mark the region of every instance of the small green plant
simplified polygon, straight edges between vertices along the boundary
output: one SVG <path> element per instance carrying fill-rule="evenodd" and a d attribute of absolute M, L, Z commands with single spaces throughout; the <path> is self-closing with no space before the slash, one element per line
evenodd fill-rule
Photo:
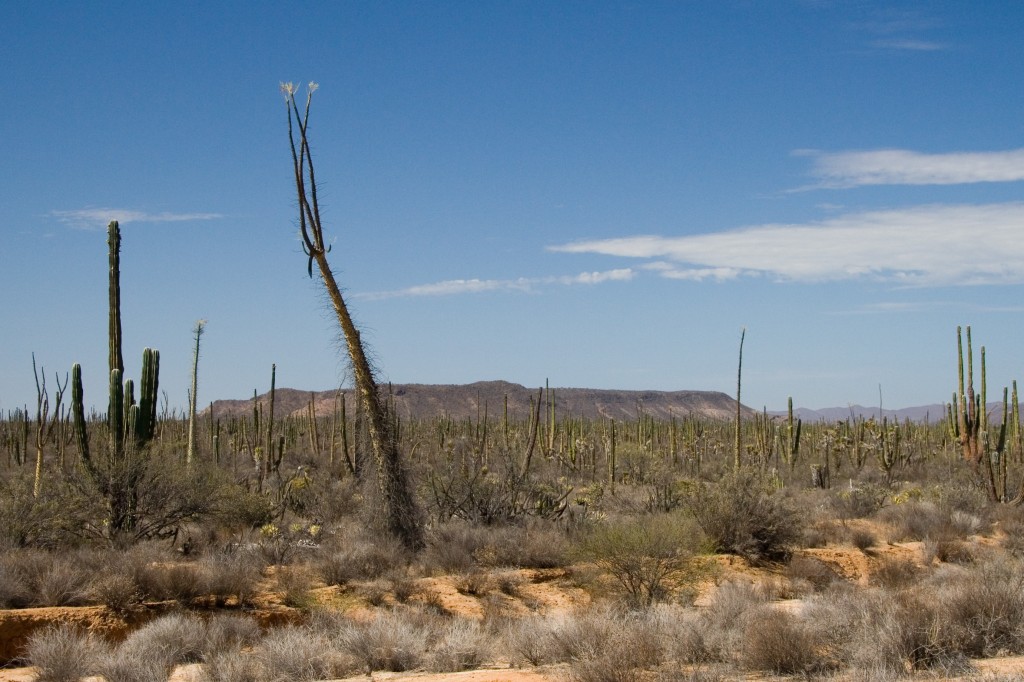
<path fill-rule="evenodd" d="M 700 535 L 693 523 L 679 515 L 657 515 L 595 526 L 580 541 L 576 551 L 580 559 L 593 562 L 615 579 L 624 592 L 629 602 L 639 607 L 649 607 L 656 602 L 666 600 L 674 592 L 691 585 L 706 573 L 706 566 L 696 555 Z"/>

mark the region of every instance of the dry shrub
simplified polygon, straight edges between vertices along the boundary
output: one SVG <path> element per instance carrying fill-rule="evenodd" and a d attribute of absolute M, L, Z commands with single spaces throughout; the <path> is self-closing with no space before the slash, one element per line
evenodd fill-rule
<path fill-rule="evenodd" d="M 254 553 L 238 551 L 229 554 L 223 553 L 206 556 L 200 560 L 206 582 L 205 588 L 208 595 L 213 597 L 217 605 L 222 606 L 231 598 L 235 598 L 240 606 L 250 603 L 256 592 L 258 583 L 262 577 L 262 562 Z"/>
<path fill-rule="evenodd" d="M 24 608 L 32 603 L 32 592 L 28 582 L 26 573 L 20 567 L 12 553 L 0 557 L 0 608 L 8 609 L 17 608 Z"/>
<path fill-rule="evenodd" d="M 698 613 L 689 609 L 659 605 L 651 614 L 661 619 L 661 629 L 664 633 L 665 657 L 682 665 L 701 665 L 709 663 L 719 658 L 708 638 L 708 621 Z"/>
<path fill-rule="evenodd" d="M 971 543 L 954 539 L 941 539 L 939 540 L 925 540 L 923 544 L 922 558 L 925 565 L 930 565 L 936 560 L 943 563 L 966 564 L 975 562 L 975 550 Z"/>
<path fill-rule="evenodd" d="M 481 597 L 486 595 L 494 589 L 495 584 L 488 572 L 480 570 L 474 570 L 457 577 L 455 581 L 455 586 L 457 591 L 462 594 L 470 596 Z"/>
<path fill-rule="evenodd" d="M 719 586 L 711 602 L 702 614 L 706 625 L 707 648 L 716 652 L 716 657 L 720 660 L 728 660 L 740 649 L 743 632 L 744 616 L 766 602 L 766 595 L 754 585 L 744 582 L 726 582 Z"/>
<path fill-rule="evenodd" d="M 116 573 L 104 573 L 94 579 L 90 586 L 92 597 L 112 611 L 119 614 L 127 613 L 132 607 L 140 602 L 142 597 L 134 580 L 128 575 Z"/>
<path fill-rule="evenodd" d="M 883 508 L 876 517 L 891 528 L 889 540 L 894 542 L 951 539 L 963 537 L 950 521 L 950 513 L 931 502 L 921 502 L 912 501 Z"/>
<path fill-rule="evenodd" d="M 205 622 L 195 614 L 173 613 L 152 621 L 130 634 L 118 648 L 118 653 L 129 659 L 158 660 L 168 671 L 174 666 L 189 663 L 201 662 L 204 656 L 206 640 L 206 631 Z"/>
<path fill-rule="evenodd" d="M 257 658 L 251 654 L 238 651 L 228 651 L 211 655 L 201 673 L 203 682 L 262 682 L 264 674 L 261 664 Z"/>
<path fill-rule="evenodd" d="M 479 526 L 456 521 L 448 523 L 433 530 L 428 539 L 428 545 L 421 558 L 426 570 L 447 573 L 468 572 L 473 566 L 536 568 L 550 568 L 564 566 L 567 562 L 568 546 L 564 534 L 552 525 L 538 521 L 518 525 L 496 526 Z"/>
<path fill-rule="evenodd" d="M 942 625 L 942 638 L 948 647 L 966 656 L 983 657 L 1024 653 L 1024 568 L 1019 561 L 1006 558 L 995 558 L 977 564 L 964 571 L 959 571 L 953 579 L 936 576 L 935 587 L 928 589 L 938 606 L 938 620 Z"/>
<path fill-rule="evenodd" d="M 549 623 L 548 619 L 541 616 L 532 615 L 519 619 L 508 620 L 502 636 L 503 648 L 514 664 L 527 663 L 534 666 L 546 664 L 551 661 L 546 632 Z"/>
<path fill-rule="evenodd" d="M 286 627 L 273 629 L 254 649 L 253 654 L 262 669 L 261 679 L 270 682 L 310 681 L 343 677 L 357 670 L 352 659 L 339 653 L 325 636 L 308 628 Z"/>
<path fill-rule="evenodd" d="M 786 560 L 792 549 L 803 537 L 806 515 L 795 508 L 784 492 L 774 488 L 759 471 L 745 471 L 727 474 L 715 484 L 697 484 L 690 487 L 685 505 L 717 551 L 742 556 L 752 563 Z"/>
<path fill-rule="evenodd" d="M 35 631 L 30 637 L 26 647 L 26 657 L 29 664 L 36 667 L 36 681 L 41 682 L 76 682 L 80 679 L 94 673 L 97 661 L 106 653 L 104 646 L 86 634 L 67 624 Z"/>
<path fill-rule="evenodd" d="M 397 572 L 388 577 L 391 591 L 394 595 L 396 601 L 403 604 L 409 602 L 410 599 L 417 594 L 418 588 L 416 580 L 411 577 L 406 573 L 401 573 Z"/>
<path fill-rule="evenodd" d="M 870 578 L 871 584 L 881 587 L 896 589 L 900 589 L 917 583 L 924 574 L 924 570 L 916 565 L 914 561 L 907 559 L 885 557 L 871 573 Z"/>
<path fill-rule="evenodd" d="M 851 544 L 860 551 L 865 553 L 877 544 L 877 538 L 871 531 L 864 529 L 856 529 L 851 532 Z"/>
<path fill-rule="evenodd" d="M 855 669 L 881 674 L 902 673 L 908 670 L 932 670 L 950 674 L 967 670 L 969 664 L 961 649 L 951 638 L 941 606 L 936 603 L 932 589 L 919 591 L 877 589 L 867 591 L 859 596 L 847 646 L 847 658 Z"/>
<path fill-rule="evenodd" d="M 348 623 L 337 636 L 339 648 L 351 656 L 362 670 L 368 674 L 377 671 L 400 672 L 420 667 L 426 658 L 426 647 L 430 633 L 429 621 L 422 619 L 418 622 L 410 616 L 410 611 L 402 612 L 392 610 L 379 613 L 372 621 Z"/>
<path fill-rule="evenodd" d="M 171 671 L 162 658 L 140 658 L 116 649 L 108 656 L 104 657 L 97 667 L 98 674 L 102 676 L 107 682 L 166 682 Z"/>
<path fill-rule="evenodd" d="M 560 613 L 549 618 L 543 631 L 546 642 L 545 647 L 546 657 L 549 662 L 568 662 L 576 660 L 594 658 L 609 647 L 614 639 L 620 624 L 618 616 L 614 608 L 599 606 L 569 613 Z"/>
<path fill-rule="evenodd" d="M 23 608 L 29 606 L 76 606 L 92 603 L 90 583 L 94 574 L 101 572 L 102 561 L 96 553 L 76 552 L 70 556 L 36 550 L 18 550 L 5 554 L 0 561 L 0 604 L 4 608 Z"/>
<path fill-rule="evenodd" d="M 483 628 L 475 621 L 459 618 L 455 618 L 445 623 L 436 642 L 431 646 L 427 666 L 429 670 L 436 672 L 456 672 L 480 667 L 486 660 L 492 649 L 492 642 Z"/>
<path fill-rule="evenodd" d="M 91 602 L 90 585 L 92 573 L 87 567 L 70 558 L 50 557 L 51 561 L 42 568 L 41 572 L 34 576 L 32 581 L 35 594 L 34 603 L 39 606 L 81 606 Z"/>
<path fill-rule="evenodd" d="M 242 615 L 219 613 L 208 618 L 205 627 L 205 636 L 203 648 L 207 658 L 213 654 L 227 652 L 247 646 L 252 646 L 259 638 L 261 634 L 259 624 L 252 618 Z"/>
<path fill-rule="evenodd" d="M 626 658 L 616 652 L 603 652 L 599 657 L 574 661 L 569 665 L 568 678 L 571 682 L 638 682 L 642 679 L 640 670 L 631 666 Z"/>
<path fill-rule="evenodd" d="M 742 666 L 746 669 L 767 671 L 778 674 L 805 674 L 815 671 L 823 663 L 817 651 L 818 639 L 813 630 L 792 614 L 766 604 L 746 615 L 739 657 Z"/>
<path fill-rule="evenodd" d="M 659 515 L 594 526 L 579 542 L 576 553 L 582 560 L 592 562 L 616 579 L 630 605 L 645 608 L 668 598 L 674 590 L 691 586 L 706 574 L 706 565 L 694 555 L 701 536 L 691 520 L 675 515 Z"/>
<path fill-rule="evenodd" d="M 843 581 L 842 577 L 824 561 L 810 556 L 797 555 L 792 558 L 785 568 L 784 575 L 792 581 L 805 581 L 811 585 L 815 591 L 823 591 L 835 583 Z"/>
<path fill-rule="evenodd" d="M 276 586 L 281 595 L 282 601 L 286 606 L 301 609 L 309 609 L 314 605 L 316 600 L 312 594 L 312 577 L 309 570 L 306 566 L 278 566 L 275 575 Z"/>
<path fill-rule="evenodd" d="M 397 568 L 408 565 L 409 556 L 398 541 L 388 537 L 381 537 L 374 540 L 356 538 L 353 543 L 343 550 L 333 552 L 317 561 L 317 569 L 322 580 L 328 585 L 343 585 L 351 581 L 376 579 L 387 575 Z"/>

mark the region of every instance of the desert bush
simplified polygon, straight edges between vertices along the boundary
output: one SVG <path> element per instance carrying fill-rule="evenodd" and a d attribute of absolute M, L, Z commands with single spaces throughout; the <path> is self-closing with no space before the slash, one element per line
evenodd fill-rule
<path fill-rule="evenodd" d="M 546 630 L 549 624 L 546 618 L 536 615 L 532 615 L 523 618 L 507 620 L 504 629 L 501 634 L 502 648 L 508 654 L 514 666 L 524 662 L 534 666 L 543 665 L 551 660 L 546 634 Z"/>
<path fill-rule="evenodd" d="M 407 611 L 388 610 L 378 614 L 370 622 L 351 622 L 337 634 L 337 640 L 342 651 L 350 655 L 358 662 L 359 668 L 368 674 L 377 671 L 400 672 L 421 666 L 426 658 L 426 647 L 430 634 L 430 628 L 425 621 L 416 622 Z"/>
<path fill-rule="evenodd" d="M 742 471 L 735 474 L 728 474 L 715 484 L 697 484 L 690 487 L 685 505 L 716 550 L 742 556 L 752 563 L 787 559 L 792 546 L 802 537 L 805 515 L 800 512 L 758 472 Z"/>
<path fill-rule="evenodd" d="M 103 657 L 96 667 L 97 672 L 107 682 L 166 682 L 171 672 L 164 657 L 139 657 L 116 648 L 108 655 Z"/>
<path fill-rule="evenodd" d="M 714 651 L 718 660 L 730 660 L 735 652 L 740 650 L 745 615 L 752 612 L 766 601 L 766 595 L 753 584 L 745 582 L 727 582 L 718 586 L 708 607 L 703 611 L 702 616 L 705 623 L 706 645 L 710 651 Z"/>
<path fill-rule="evenodd" d="M 695 550 L 700 542 L 700 533 L 691 521 L 678 515 L 657 515 L 595 526 L 579 540 L 576 550 L 577 556 L 583 560 L 593 562 L 615 579 L 631 604 L 641 607 L 648 607 L 667 598 L 673 591 L 693 584 L 706 573 L 706 565 L 695 557 Z"/>
<path fill-rule="evenodd" d="M 120 573 L 106 572 L 94 578 L 90 585 L 89 589 L 93 599 L 106 607 L 115 613 L 124 614 L 141 601 L 142 596 L 135 582 L 131 576 Z"/>
<path fill-rule="evenodd" d="M 708 621 L 696 610 L 675 605 L 658 604 L 648 612 L 648 617 L 655 626 L 662 647 L 661 658 L 683 665 L 703 665 L 716 659 L 716 654 L 711 650 L 707 635 Z"/>
<path fill-rule="evenodd" d="M 223 652 L 247 646 L 252 646 L 259 638 L 261 634 L 259 625 L 254 619 L 246 616 L 233 614 L 218 613 L 208 619 L 205 626 L 203 649 L 206 658 L 217 652 Z"/>
<path fill-rule="evenodd" d="M 30 474 L 20 472 L 14 476 L 0 481 L 0 548 L 21 548 L 66 549 L 81 543 L 82 520 L 93 517 L 103 510 L 62 477 L 49 482 L 43 488 L 39 497 L 33 496 L 33 480 Z"/>
<path fill-rule="evenodd" d="M 78 606 L 93 602 L 89 584 L 98 561 L 96 554 L 78 552 L 69 556 L 36 550 L 21 550 L 7 553 L 0 561 L 0 599 L 6 608 L 22 608 L 28 606 Z"/>
<path fill-rule="evenodd" d="M 421 557 L 425 570 L 448 573 L 465 572 L 475 565 L 495 567 L 548 568 L 564 566 L 567 560 L 568 545 L 565 535 L 551 524 L 538 520 L 532 522 L 515 525 L 481 526 L 457 521 L 447 523 L 433 530 L 428 539 L 428 545 Z"/>
<path fill-rule="evenodd" d="M 815 591 L 820 591 L 826 589 L 833 584 L 844 579 L 825 562 L 812 556 L 796 555 L 791 558 L 784 571 L 784 575 L 792 581 L 805 581 L 810 584 Z"/>
<path fill-rule="evenodd" d="M 941 539 L 937 540 L 927 539 L 923 542 L 922 553 L 922 560 L 925 565 L 931 565 L 935 560 L 944 563 L 968 564 L 975 560 L 975 550 L 971 543 L 955 539 Z"/>
<path fill-rule="evenodd" d="M 642 679 L 640 670 L 631 666 L 628 660 L 617 652 L 603 652 L 598 657 L 577 660 L 570 663 L 567 677 L 572 682 L 638 682 Z"/>
<path fill-rule="evenodd" d="M 856 529 L 851 532 L 851 544 L 856 548 L 862 552 L 866 552 L 877 544 L 877 538 L 871 531 L 864 529 Z"/>
<path fill-rule="evenodd" d="M 878 513 L 877 518 L 891 527 L 890 541 L 912 541 L 950 539 L 962 537 L 950 521 L 950 512 L 939 508 L 936 504 L 929 502 L 908 501 L 885 508 Z"/>
<path fill-rule="evenodd" d="M 207 638 L 204 620 L 193 614 L 173 613 L 161 617 L 148 623 L 131 633 L 118 648 L 118 654 L 127 659 L 143 659 L 157 661 L 168 671 L 176 665 L 199 662 L 203 660 Z"/>
<path fill-rule="evenodd" d="M 247 605 L 255 594 L 258 583 L 262 576 L 262 561 L 254 554 L 241 549 L 231 553 L 220 553 L 204 556 L 199 560 L 206 580 L 206 590 L 218 605 L 223 605 L 232 597 L 236 599 L 239 605 Z"/>
<path fill-rule="evenodd" d="M 41 682 L 77 682 L 81 678 L 94 673 L 97 661 L 105 652 L 105 647 L 94 639 L 70 625 L 63 624 L 59 626 L 38 630 L 31 635 L 26 646 L 26 657 L 29 664 L 36 667 L 36 681 Z"/>
<path fill-rule="evenodd" d="M 621 625 L 621 612 L 612 605 L 600 605 L 574 612 L 557 614 L 548 618 L 543 632 L 546 642 L 547 658 L 549 662 L 568 662 L 577 660 L 594 658 L 611 646 Z"/>
<path fill-rule="evenodd" d="M 418 591 L 417 581 L 406 573 L 395 571 L 388 578 L 390 589 L 398 603 L 407 603 Z"/>
<path fill-rule="evenodd" d="M 352 659 L 339 653 L 326 637 L 308 628 L 288 626 L 273 630 L 256 645 L 253 654 L 263 670 L 261 679 L 271 682 L 307 681 L 327 679 L 345 676 L 356 671 Z"/>
<path fill-rule="evenodd" d="M 345 550 L 332 552 L 318 559 L 316 568 L 322 580 L 328 585 L 340 585 L 357 580 L 369 580 L 383 577 L 395 569 L 408 564 L 409 556 L 400 543 L 389 537 L 381 537 L 374 540 L 356 538 Z"/>
<path fill-rule="evenodd" d="M 223 489 L 212 517 L 227 529 L 234 531 L 247 530 L 254 530 L 272 522 L 277 514 L 277 509 L 269 496 L 245 489 L 240 486 L 228 486 Z"/>
<path fill-rule="evenodd" d="M 933 580 L 934 586 L 928 589 L 937 606 L 938 620 L 942 625 L 944 644 L 965 656 L 978 657 L 1024 653 L 1024 571 L 1019 561 L 1005 558 L 995 558 L 980 562 L 964 571 L 958 571 L 952 579 L 937 575 Z"/>
<path fill-rule="evenodd" d="M 909 559 L 886 557 L 872 570 L 869 579 L 871 584 L 882 587 L 900 589 L 916 583 L 924 575 L 924 570 Z"/>
<path fill-rule="evenodd" d="M 476 668 L 485 662 L 492 648 L 492 642 L 484 629 L 477 622 L 463 618 L 454 618 L 444 624 L 437 640 L 430 648 L 426 667 L 433 672 L 456 672 Z"/>
<path fill-rule="evenodd" d="M 851 481 L 851 487 L 835 491 L 830 498 L 830 502 L 838 517 L 844 521 L 853 519 L 870 517 L 883 508 L 889 500 L 891 489 L 887 486 L 862 481 L 854 485 Z"/>
<path fill-rule="evenodd" d="M 913 670 L 937 670 L 944 673 L 963 672 L 969 664 L 962 651 L 949 636 L 949 630 L 942 621 L 944 617 L 932 594 L 907 590 L 891 591 L 884 588 L 863 592 L 856 601 L 856 612 L 851 624 L 846 656 L 855 669 L 885 675 Z"/>
<path fill-rule="evenodd" d="M 315 605 L 315 599 L 312 594 L 312 577 L 308 568 L 304 566 L 279 566 L 275 574 L 276 586 L 281 595 L 282 601 L 286 606 L 302 609 L 307 609 Z"/>
<path fill-rule="evenodd" d="M 201 671 L 201 681 L 206 682 L 261 682 L 264 678 L 264 671 L 259 660 L 251 654 L 238 651 L 227 651 L 211 655 Z"/>
<path fill-rule="evenodd" d="M 494 588 L 495 584 L 488 572 L 477 569 L 456 577 L 455 584 L 456 590 L 461 594 L 478 597 L 484 596 L 491 592 Z"/>
<path fill-rule="evenodd" d="M 792 614 L 766 604 L 746 615 L 739 657 L 742 666 L 746 669 L 767 671 L 778 674 L 806 674 L 814 671 L 823 663 L 818 651 L 819 641 L 813 630 Z"/>

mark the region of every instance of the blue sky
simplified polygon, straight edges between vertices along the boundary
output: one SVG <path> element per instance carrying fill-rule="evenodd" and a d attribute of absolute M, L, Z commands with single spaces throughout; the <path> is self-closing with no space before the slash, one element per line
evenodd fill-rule
<path fill-rule="evenodd" d="M 200 362 L 199 403 L 265 392 L 275 362 L 279 386 L 321 390 L 336 387 L 345 375 L 335 324 L 300 249 L 280 81 L 318 81 L 310 130 L 333 266 L 386 381 L 457 384 L 498 378 L 531 385 L 734 392 L 739 337 L 746 327 L 743 402 L 758 408 L 839 406 L 860 403 L 900 407 L 948 400 L 955 385 L 955 329 L 972 324 L 976 345 L 986 345 L 991 392 L 1024 375 L 1024 354 L 1019 352 L 1024 272 L 1024 63 L 1020 58 L 1024 5 L 1018 3 L 707 0 L 703 2 L 365 2 L 3 3 L 0 7 L 0 54 L 10 93 L 1 111 L 0 282 L 6 301 L 0 332 L 0 410 L 35 404 L 32 352 L 51 383 L 81 361 L 88 403 L 105 406 L 106 340 L 106 223 L 121 220 L 124 345 L 128 375 L 137 376 L 144 346 L 161 349 L 161 385 L 172 408 L 186 405 L 193 323 L 208 320 Z"/>

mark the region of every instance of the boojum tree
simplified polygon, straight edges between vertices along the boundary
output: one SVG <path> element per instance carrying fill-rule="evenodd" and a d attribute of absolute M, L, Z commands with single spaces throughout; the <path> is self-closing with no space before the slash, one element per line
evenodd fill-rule
<path fill-rule="evenodd" d="M 315 262 L 344 336 L 353 374 L 357 396 L 366 417 L 367 429 L 376 463 L 376 472 L 383 512 L 388 530 L 407 547 L 417 550 L 424 546 L 423 530 L 409 483 L 408 476 L 384 401 L 379 391 L 373 368 L 368 358 L 367 353 L 327 259 L 330 248 L 325 244 L 313 162 L 307 135 L 311 98 L 318 86 L 312 82 L 307 85 L 304 109 L 300 109 L 296 100 L 297 86 L 290 82 L 281 84 L 288 113 L 288 127 L 299 212 L 299 228 L 305 254 L 308 258 L 307 272 L 311 278 Z"/>

